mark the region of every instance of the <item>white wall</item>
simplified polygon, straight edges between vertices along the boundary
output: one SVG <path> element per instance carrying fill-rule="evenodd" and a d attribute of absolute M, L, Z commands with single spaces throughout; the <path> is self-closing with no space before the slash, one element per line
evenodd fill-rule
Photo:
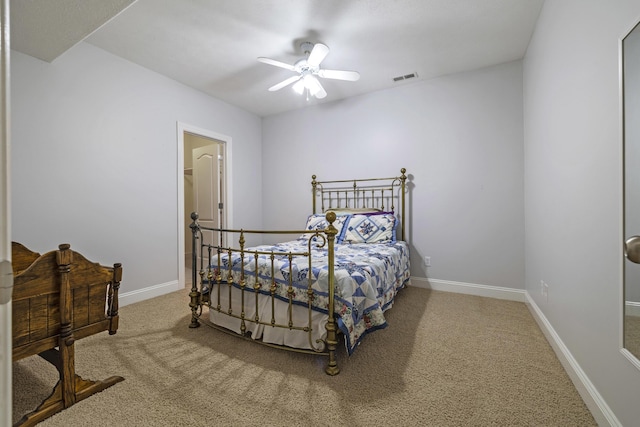
<path fill-rule="evenodd" d="M 621 290 L 622 272 L 622 149 L 620 119 L 618 41 L 640 17 L 640 2 L 636 0 L 546 0 L 524 62 L 525 213 L 526 223 L 526 289 L 594 386 L 622 424 L 628 426 L 637 425 L 640 415 L 640 371 L 620 353 L 622 304 Z M 540 279 L 549 283 L 548 301 L 540 296 Z"/>
<path fill-rule="evenodd" d="M 166 284 L 178 284 L 178 205 L 177 174 L 184 166 L 178 164 L 177 121 L 229 136 L 233 139 L 233 190 L 245 197 L 234 197 L 234 222 L 251 227 L 262 227 L 260 188 L 254 186 L 243 170 L 251 170 L 261 173 L 261 123 L 260 118 L 82 42 L 53 62 L 47 63 L 12 51 L 12 145 L 13 239 L 40 253 L 55 249 L 59 243 L 66 242 L 93 261 L 105 264 L 123 262 L 123 293 Z"/>
<path fill-rule="evenodd" d="M 408 227 L 412 253 L 412 275 L 468 283 L 524 289 L 522 82 L 521 62 L 513 62 L 493 67 L 400 86 L 392 89 L 270 117 L 263 119 L 263 206 L 265 227 L 276 229 L 292 226 L 292 222 L 302 228 L 311 209 L 310 175 L 316 174 L 319 179 L 365 178 L 399 175 L 401 167 L 407 168 L 411 185 Z M 427 273 L 422 262 L 424 255 L 430 256 L 432 266 Z"/>

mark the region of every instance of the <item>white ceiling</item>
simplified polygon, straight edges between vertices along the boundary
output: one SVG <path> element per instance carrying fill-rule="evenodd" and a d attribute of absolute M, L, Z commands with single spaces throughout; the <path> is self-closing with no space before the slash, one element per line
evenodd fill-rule
<path fill-rule="evenodd" d="M 11 48 L 18 51 L 48 62 L 52 61 L 86 37 L 130 4 L 136 0 L 10 0 L 10 25 L 11 31 L 10 38 Z"/>
<path fill-rule="evenodd" d="M 266 116 L 323 102 L 327 102 L 448 74 L 475 69 L 520 59 L 524 56 L 544 0 L 136 0 L 11 0 L 11 43 L 13 49 L 49 62 L 82 40 L 260 116 Z M 320 101 L 295 94 L 289 86 L 277 92 L 266 91 L 269 87 L 293 75 L 291 71 L 258 62 L 257 57 L 264 56 L 291 64 L 304 55 L 299 46 L 302 41 L 321 42 L 329 46 L 330 52 L 322 64 L 322 68 L 356 70 L 362 75 L 358 82 L 322 79 L 328 96 Z M 393 77 L 416 72 L 419 78 L 394 83 Z"/>

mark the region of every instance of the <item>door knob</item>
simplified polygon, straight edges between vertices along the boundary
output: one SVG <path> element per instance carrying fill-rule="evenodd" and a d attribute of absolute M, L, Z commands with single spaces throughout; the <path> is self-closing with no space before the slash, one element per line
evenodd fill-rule
<path fill-rule="evenodd" d="M 640 236 L 632 236 L 625 241 L 625 254 L 628 260 L 635 263 L 640 264 Z"/>

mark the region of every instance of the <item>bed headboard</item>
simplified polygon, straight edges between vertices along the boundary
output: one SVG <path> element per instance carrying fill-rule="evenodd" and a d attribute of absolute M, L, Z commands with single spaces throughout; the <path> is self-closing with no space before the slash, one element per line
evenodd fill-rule
<path fill-rule="evenodd" d="M 401 239 L 405 241 L 405 220 L 406 168 L 401 168 L 401 175 L 396 177 L 323 181 L 317 181 L 316 175 L 312 175 L 313 214 L 318 213 L 318 200 L 320 203 L 320 211 L 324 213 L 330 210 L 393 211 L 400 220 Z"/>

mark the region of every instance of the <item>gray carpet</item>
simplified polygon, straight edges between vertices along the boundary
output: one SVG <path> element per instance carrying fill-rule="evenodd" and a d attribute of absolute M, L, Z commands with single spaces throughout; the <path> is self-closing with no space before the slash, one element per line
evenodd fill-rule
<path fill-rule="evenodd" d="M 42 426 L 203 426 L 207 425 L 254 426 L 402 425 L 409 426 L 596 426 L 595 422 L 525 305 L 521 303 L 409 287 L 399 293 L 395 306 L 387 313 L 389 327 L 369 335 L 350 358 L 342 347 L 339 353 L 340 376 L 330 377 L 323 372 L 326 358 L 280 351 L 244 341 L 204 326 L 197 329 L 187 328 L 190 318 L 187 291 L 181 291 L 121 308 L 120 329 L 116 335 L 100 334 L 78 341 L 76 347 L 76 371 L 86 379 L 103 379 L 112 375 L 123 375 L 126 380 L 44 421 Z M 14 363 L 14 420 L 34 408 L 50 391 L 56 380 L 56 371 L 36 356 Z"/>
<path fill-rule="evenodd" d="M 640 317 L 636 316 L 625 316 L 624 326 L 625 330 L 624 340 L 625 348 L 637 357 L 640 358 Z"/>

